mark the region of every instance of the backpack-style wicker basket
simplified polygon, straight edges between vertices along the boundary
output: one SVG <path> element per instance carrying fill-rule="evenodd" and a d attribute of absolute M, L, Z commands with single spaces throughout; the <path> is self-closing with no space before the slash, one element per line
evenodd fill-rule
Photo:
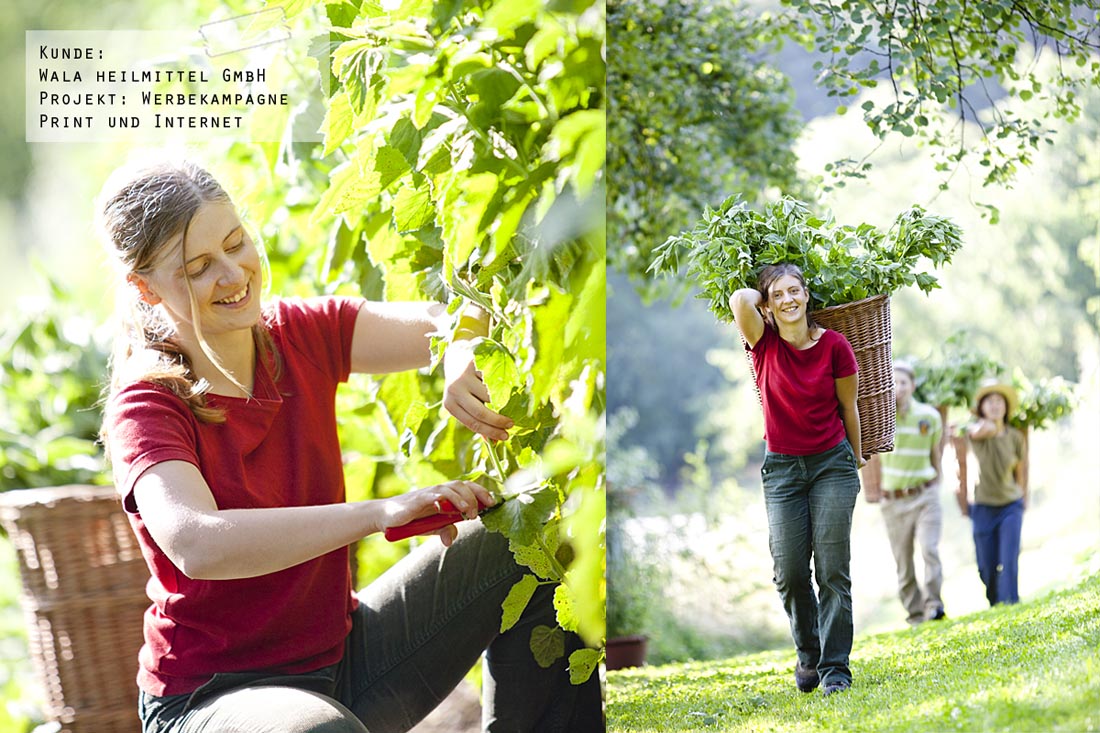
<path fill-rule="evenodd" d="M 896 407 L 894 395 L 891 343 L 892 338 L 889 299 L 888 295 L 879 295 L 858 301 L 813 311 L 810 315 L 820 326 L 842 333 L 852 346 L 859 368 L 857 403 L 861 426 L 861 448 L 864 455 L 891 451 L 894 446 Z M 752 354 L 746 350 L 746 356 L 752 369 Z"/>
<path fill-rule="evenodd" d="M 45 693 L 45 715 L 71 733 L 138 733 L 136 672 L 138 651 L 142 643 L 142 614 L 150 603 L 144 592 L 149 572 L 113 487 L 75 485 L 0 493 L 0 521 L 17 551 L 23 587 L 21 601 L 27 626 L 31 658 Z"/>

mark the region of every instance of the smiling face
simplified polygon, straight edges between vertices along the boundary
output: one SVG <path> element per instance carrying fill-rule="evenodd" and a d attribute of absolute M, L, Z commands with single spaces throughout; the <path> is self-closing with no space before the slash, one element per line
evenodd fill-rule
<path fill-rule="evenodd" d="M 897 408 L 902 409 L 907 409 L 914 392 L 915 386 L 912 378 L 909 373 L 902 369 L 895 369 L 893 373 L 896 404 Z"/>
<path fill-rule="evenodd" d="M 198 321 L 203 337 L 213 341 L 225 334 L 249 329 L 259 321 L 262 272 L 259 252 L 241 224 L 235 208 L 229 202 L 209 202 L 201 205 L 191 220 L 185 244 L 178 234 L 167 244 L 151 270 L 144 275 L 132 274 L 129 279 L 139 288 L 146 303 L 160 306 L 185 341 L 194 342 L 196 331 L 194 323 Z"/>
<path fill-rule="evenodd" d="M 997 392 L 991 392 L 983 397 L 978 407 L 979 416 L 994 421 L 1003 421 L 1007 413 L 1007 402 L 1004 396 Z"/>
<path fill-rule="evenodd" d="M 766 308 L 773 316 L 777 324 L 795 324 L 806 318 L 809 299 L 809 294 L 798 278 L 792 275 L 783 275 L 772 282 L 768 288 Z"/>

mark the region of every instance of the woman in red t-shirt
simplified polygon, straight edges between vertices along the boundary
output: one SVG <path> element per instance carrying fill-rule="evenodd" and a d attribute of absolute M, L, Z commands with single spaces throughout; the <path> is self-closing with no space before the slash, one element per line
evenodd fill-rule
<path fill-rule="evenodd" d="M 785 264 L 766 267 L 759 276 L 759 289 L 738 289 L 729 301 L 737 325 L 751 353 L 765 418 L 766 453 L 761 473 L 769 524 L 769 544 L 774 563 L 774 580 L 789 618 L 798 658 L 795 670 L 797 688 L 808 693 L 822 683 L 826 695 L 850 688 L 852 677 L 848 664 L 853 635 L 850 569 L 850 540 L 852 516 L 859 487 L 860 426 L 856 403 L 858 376 L 853 350 L 843 335 L 816 325 L 809 312 L 810 293 L 799 267 Z M 814 563 L 818 594 L 811 583 L 811 557 Z"/>
<path fill-rule="evenodd" d="M 532 628 L 554 625 L 553 588 L 540 588 L 519 624 L 500 634 L 501 603 L 523 572 L 514 562 L 504 537 L 486 532 L 479 522 L 438 530 L 442 543 L 425 543 L 368 588 L 355 594 L 348 567 L 348 543 L 436 512 L 444 499 L 471 517 L 494 499 L 481 485 L 453 480 L 376 501 L 346 502 L 335 409 L 336 386 L 352 372 L 382 373 L 425 367 L 430 361 L 429 334 L 450 325 L 443 306 L 423 303 L 376 303 L 354 298 L 290 299 L 262 305 L 262 259 L 226 192 L 208 172 L 190 162 L 159 162 L 119 171 L 105 187 L 99 203 L 102 230 L 121 277 L 121 332 L 114 357 L 103 429 L 115 480 L 152 575 L 138 675 L 140 716 L 145 731 L 266 731 L 290 733 L 408 729 L 440 703 L 485 652 L 484 720 L 511 730 L 602 730 L 598 679 L 579 687 L 570 684 L 564 660 L 548 670 L 538 667 L 528 647 Z M 512 421 L 484 406 L 489 396 L 473 364 L 471 340 L 485 333 L 484 314 L 467 314 L 445 357 L 445 407 L 468 427 L 491 439 L 506 439 Z M 580 645 L 569 635 L 565 653 Z"/>

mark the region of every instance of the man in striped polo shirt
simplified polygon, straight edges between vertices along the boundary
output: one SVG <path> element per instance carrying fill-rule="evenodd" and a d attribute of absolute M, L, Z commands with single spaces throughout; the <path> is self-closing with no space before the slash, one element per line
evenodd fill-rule
<path fill-rule="evenodd" d="M 866 498 L 870 503 L 880 503 L 897 568 L 899 598 L 908 614 L 907 622 L 914 626 L 924 621 L 944 618 L 944 608 L 941 597 L 943 575 L 938 548 L 942 527 L 942 513 L 940 501 L 942 418 L 936 409 L 913 399 L 915 380 L 913 366 L 897 360 L 894 364 L 894 380 L 897 411 L 894 447 L 892 452 L 874 455 L 862 471 Z M 918 583 L 914 558 L 914 543 L 919 544 L 924 568 L 923 583 Z"/>

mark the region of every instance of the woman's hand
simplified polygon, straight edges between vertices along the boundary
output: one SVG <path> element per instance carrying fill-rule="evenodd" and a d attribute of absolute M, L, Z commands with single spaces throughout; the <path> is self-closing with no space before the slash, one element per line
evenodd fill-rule
<path fill-rule="evenodd" d="M 476 483 L 467 481 L 451 481 L 437 485 L 412 491 L 393 497 L 378 500 L 382 509 L 379 531 L 401 526 L 417 519 L 434 515 L 440 512 L 440 501 L 447 500 L 468 519 L 475 519 L 478 515 L 479 507 L 483 505 L 490 506 L 495 504 L 496 500 L 488 490 Z M 457 536 L 457 529 L 451 524 L 434 532 L 441 540 L 445 546 L 450 546 Z"/>
<path fill-rule="evenodd" d="M 507 440 L 509 436 L 507 432 L 514 424 L 511 419 L 484 406 L 490 399 L 490 395 L 475 365 L 472 344 L 467 341 L 456 341 L 449 345 L 444 356 L 444 369 L 445 381 L 443 406 L 458 420 L 473 431 L 493 440 Z"/>

